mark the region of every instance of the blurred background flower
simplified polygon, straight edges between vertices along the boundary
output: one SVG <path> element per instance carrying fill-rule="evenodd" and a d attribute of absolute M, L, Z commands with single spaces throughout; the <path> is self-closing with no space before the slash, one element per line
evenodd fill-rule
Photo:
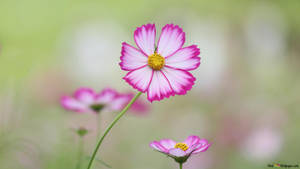
<path fill-rule="evenodd" d="M 266 127 L 262 127 L 256 129 L 251 133 L 247 139 L 244 144 L 245 144 L 242 148 L 243 150 L 245 155 L 250 158 L 253 158 L 253 160 L 260 160 L 271 159 L 278 154 L 282 146 L 282 141 L 283 139 L 280 133 L 280 132 L 277 131 L 271 128 Z"/>
<path fill-rule="evenodd" d="M 299 140 L 299 122 L 300 78 L 298 78 L 300 69 L 300 34 L 299 15 L 300 5 L 298 0 L 280 1 L 266 1 L 226 0 L 212 1 L 198 0 L 176 1 L 167 0 L 101 1 L 94 0 L 82 1 L 56 0 L 49 1 L 39 0 L 16 1 L 8 0 L 0 0 L 0 9 L 0 159 L 1 169 L 51 169 L 55 168 L 74 169 L 78 142 L 72 129 L 86 126 L 90 133 L 86 135 L 85 156 L 90 155 L 97 137 L 97 116 L 90 114 L 75 114 L 64 111 L 59 105 L 60 95 L 71 93 L 80 86 L 89 86 L 97 90 L 110 86 L 120 91 L 135 92 L 122 78 L 126 74 L 119 67 L 121 47 L 123 41 L 134 44 L 132 35 L 136 27 L 148 23 L 154 23 L 160 28 L 169 23 L 179 24 L 186 33 L 187 44 L 197 44 L 200 49 L 201 63 L 200 67 L 192 72 L 197 79 L 192 91 L 184 96 L 174 97 L 150 104 L 146 116 L 140 111 L 129 114 L 117 124 L 104 142 L 98 157 L 114 168 L 147 169 L 151 168 L 164 169 L 179 167 L 173 164 L 172 159 L 166 160 L 150 149 L 146 143 L 165 137 L 179 140 L 193 134 L 209 140 L 213 144 L 206 153 L 192 158 L 184 165 L 188 169 L 243 168 L 247 169 L 262 168 L 273 162 L 298 163 L 300 151 L 297 147 Z M 101 117 L 101 127 L 102 131 L 116 114 L 112 113 L 103 113 Z M 94 168 L 106 168 L 99 161 Z M 146 101 L 145 95 L 140 102 Z"/>

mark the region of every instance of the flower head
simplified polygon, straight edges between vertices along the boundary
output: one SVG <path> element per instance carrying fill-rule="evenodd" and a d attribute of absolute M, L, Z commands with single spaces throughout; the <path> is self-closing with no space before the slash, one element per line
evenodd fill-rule
<path fill-rule="evenodd" d="M 134 39 L 138 49 L 124 42 L 122 45 L 121 58 L 120 66 L 122 70 L 129 71 L 123 79 L 127 82 L 134 88 L 142 92 L 147 92 L 148 101 L 161 100 L 166 97 L 177 95 L 184 95 L 187 91 L 191 89 L 196 79 L 189 71 L 196 69 L 200 64 L 200 57 L 198 57 L 200 50 L 194 45 L 183 47 L 185 40 L 185 34 L 179 26 L 171 24 L 167 24 L 163 28 L 156 47 L 155 43 L 156 35 L 156 29 L 154 24 L 148 24 L 137 28 L 134 33 Z"/>
<path fill-rule="evenodd" d="M 88 134 L 89 130 L 88 130 L 84 127 L 80 127 L 76 129 L 76 132 L 78 136 L 83 137 L 87 134 Z"/>
<path fill-rule="evenodd" d="M 76 90 L 73 97 L 69 96 L 63 96 L 61 99 L 61 103 L 62 105 L 65 109 L 77 112 L 87 112 L 98 113 L 101 111 L 119 111 L 129 102 L 132 97 L 132 94 L 121 94 L 114 90 L 109 88 L 107 88 L 103 90 L 99 93 L 97 93 L 93 90 L 89 88 L 78 88 L 80 89 Z"/>
<path fill-rule="evenodd" d="M 210 145 L 206 139 L 201 139 L 197 136 L 190 136 L 183 142 L 176 142 L 170 139 L 163 139 L 159 141 L 154 141 L 150 143 L 150 147 L 173 158 L 173 159 L 179 163 L 184 163 L 191 155 L 206 151 L 210 146 Z"/>

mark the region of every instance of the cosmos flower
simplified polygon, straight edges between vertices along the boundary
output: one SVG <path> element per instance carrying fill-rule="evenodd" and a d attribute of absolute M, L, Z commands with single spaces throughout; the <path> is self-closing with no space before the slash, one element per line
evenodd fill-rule
<path fill-rule="evenodd" d="M 78 88 L 80 89 L 76 90 L 73 97 L 69 96 L 63 96 L 61 99 L 61 103 L 63 107 L 67 110 L 83 113 L 83 112 L 87 113 L 90 112 L 94 113 L 98 113 L 101 111 L 120 111 L 129 102 L 132 97 L 132 94 L 121 94 L 114 90 L 109 88 L 107 88 L 103 90 L 99 93 L 97 93 L 93 90 L 89 88 Z"/>
<path fill-rule="evenodd" d="M 134 33 L 134 39 L 138 49 L 124 42 L 122 45 L 121 58 L 120 66 L 122 70 L 129 71 L 123 79 L 133 87 L 141 92 L 147 92 L 147 97 L 150 102 L 157 100 L 161 100 L 170 96 L 179 95 L 184 95 L 187 91 L 191 89 L 194 84 L 195 78 L 189 71 L 196 69 L 200 64 L 200 57 L 198 57 L 200 50 L 194 45 L 183 47 L 185 40 L 185 34 L 178 25 L 168 24 L 163 27 L 157 45 L 155 45 L 156 33 L 156 29 L 154 24 L 148 24 L 137 28 Z"/>
<path fill-rule="evenodd" d="M 197 136 L 190 136 L 183 142 L 176 142 L 170 139 L 163 139 L 159 141 L 154 141 L 150 143 L 150 147 L 168 156 L 173 158 L 176 162 L 181 163 L 181 164 L 187 161 L 187 160 L 191 155 L 206 151 L 210 146 L 210 145 L 206 139 L 201 139 Z"/>

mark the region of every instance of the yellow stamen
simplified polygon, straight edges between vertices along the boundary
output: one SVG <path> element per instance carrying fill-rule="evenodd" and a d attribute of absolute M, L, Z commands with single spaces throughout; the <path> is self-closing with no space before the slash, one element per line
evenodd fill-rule
<path fill-rule="evenodd" d="M 161 70 L 163 67 L 165 63 L 165 61 L 164 57 L 163 57 L 159 54 L 155 52 L 155 53 L 149 56 L 148 59 L 148 64 L 152 69 L 157 70 Z"/>
<path fill-rule="evenodd" d="M 179 148 L 184 151 L 186 151 L 189 147 L 188 148 L 187 144 L 183 143 L 178 143 L 173 147 L 175 148 Z"/>

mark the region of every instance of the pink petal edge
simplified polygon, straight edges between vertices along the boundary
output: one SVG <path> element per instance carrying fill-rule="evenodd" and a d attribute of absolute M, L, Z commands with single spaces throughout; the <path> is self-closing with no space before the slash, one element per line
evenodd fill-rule
<path fill-rule="evenodd" d="M 74 98 L 81 102 L 86 103 L 84 104 L 89 104 L 93 103 L 95 99 L 95 95 L 96 95 L 93 89 L 85 87 L 80 87 L 82 88 L 78 88 L 74 93 Z"/>
<path fill-rule="evenodd" d="M 60 101 L 62 106 L 63 106 L 64 109 L 71 111 L 80 112 L 80 113 L 90 111 L 84 107 L 86 106 L 84 105 L 73 98 L 69 96 L 62 96 Z"/>
<path fill-rule="evenodd" d="M 151 102 L 155 101 L 159 101 L 165 98 L 169 98 L 170 96 L 174 96 L 175 94 L 171 86 L 169 81 L 164 74 L 160 71 L 153 71 L 153 74 L 152 79 L 148 88 L 147 93 L 147 99 Z M 155 87 L 151 85 L 155 85 L 158 91 L 152 91 Z M 162 85 L 162 81 L 164 81 L 164 86 Z"/>
<path fill-rule="evenodd" d="M 105 88 L 101 91 L 101 92 L 96 95 L 96 101 L 97 103 L 101 103 L 106 104 L 111 102 L 118 94 L 119 93 L 115 90 L 111 88 L 107 87 Z"/>
<path fill-rule="evenodd" d="M 166 149 L 169 151 L 170 149 L 175 147 L 176 143 L 176 142 L 170 139 L 162 139 L 159 141 L 160 145 L 161 145 Z"/>
<path fill-rule="evenodd" d="M 125 107 L 127 103 L 129 103 L 132 97 L 132 94 L 117 94 L 113 100 L 113 101 L 109 103 L 109 106 L 111 110 L 116 111 L 120 111 Z"/>
<path fill-rule="evenodd" d="M 157 44 L 157 52 L 163 56 L 163 57 L 167 57 L 175 53 L 180 49 L 181 49 L 185 41 L 185 32 L 183 32 L 182 27 L 181 29 L 178 25 L 168 24 L 162 28 L 162 31 Z M 179 37 L 180 39 L 177 38 Z"/>
<path fill-rule="evenodd" d="M 163 147 L 158 141 L 154 141 L 150 143 L 149 146 L 154 149 L 164 153 L 168 153 L 168 150 Z"/>
<path fill-rule="evenodd" d="M 169 83 L 171 86 L 174 92 L 174 94 L 180 95 L 184 95 L 188 92 L 187 91 L 191 90 L 193 85 L 195 84 L 196 78 L 189 72 L 184 70 L 172 68 L 167 66 L 165 66 L 165 67 L 162 71 L 167 79 L 168 79 Z M 178 78 L 179 74 L 180 73 L 184 73 L 182 74 L 186 77 L 183 79 L 185 79 L 187 84 L 179 84 L 180 80 L 180 78 Z M 173 78 L 170 77 L 173 76 Z M 174 77 L 175 76 L 177 77 Z M 178 86 L 175 86 L 176 85 Z"/>
<path fill-rule="evenodd" d="M 131 71 L 143 66 L 147 64 L 147 56 L 145 56 L 143 52 L 130 45 L 125 42 L 123 42 L 122 45 L 121 55 L 120 59 L 121 61 L 119 64 L 122 70 L 129 71 Z"/>
<path fill-rule="evenodd" d="M 136 89 L 141 92 L 146 92 L 149 87 L 150 84 L 153 78 L 153 74 L 154 72 L 155 71 L 151 70 L 151 75 L 150 72 L 146 72 L 147 74 L 147 76 L 146 76 L 142 74 L 138 75 L 133 73 L 139 73 L 136 71 L 148 71 L 150 70 L 146 70 L 148 67 L 147 65 L 144 66 L 138 69 L 128 72 L 123 79 L 135 89 Z M 137 77 L 132 77 L 132 76 L 136 76 Z M 146 69 L 144 70 L 140 70 L 142 69 Z M 145 79 L 146 77 L 146 81 Z M 141 84 L 142 83 L 144 84 Z"/>
<path fill-rule="evenodd" d="M 165 58 L 165 65 L 169 67 L 180 69 L 188 71 L 193 70 L 199 67 L 201 58 L 199 57 L 200 51 L 200 49 L 196 46 L 198 45 L 190 45 L 192 46 L 185 47 L 178 50 L 178 51 L 171 55 Z"/>
<path fill-rule="evenodd" d="M 155 47 L 156 29 L 155 24 L 150 24 L 150 23 L 146 25 L 142 25 L 141 27 L 137 27 L 137 28 L 134 33 L 134 40 L 136 44 L 141 51 L 145 56 L 148 56 L 154 53 Z"/>
<path fill-rule="evenodd" d="M 190 147 L 194 145 L 199 143 L 200 139 L 198 136 L 192 135 L 188 137 L 184 142 L 185 143 Z"/>
<path fill-rule="evenodd" d="M 200 147 L 191 153 L 193 154 L 197 154 L 198 153 L 207 151 L 207 150 L 211 145 L 212 144 L 209 144 L 205 145 L 201 147 Z"/>

